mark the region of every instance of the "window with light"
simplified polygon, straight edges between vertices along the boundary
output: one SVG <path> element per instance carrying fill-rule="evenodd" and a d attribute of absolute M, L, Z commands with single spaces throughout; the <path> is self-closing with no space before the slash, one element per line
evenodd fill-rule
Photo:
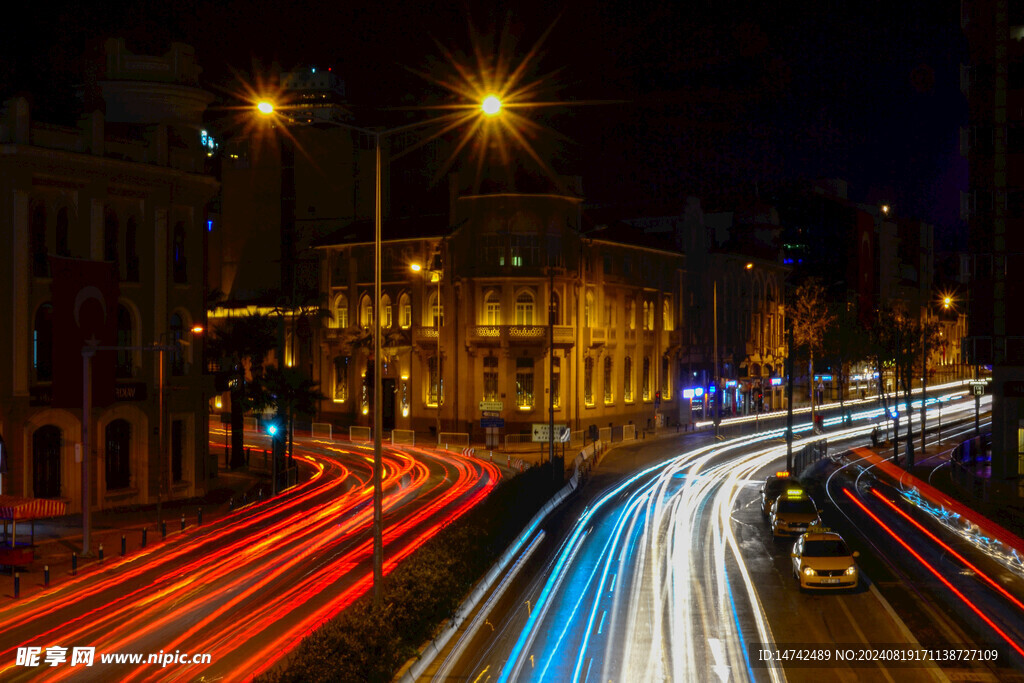
<path fill-rule="evenodd" d="M 440 359 L 435 355 L 428 358 L 428 384 L 427 405 L 431 407 L 436 407 L 443 403 L 443 381 L 441 377 L 441 366 Z"/>
<path fill-rule="evenodd" d="M 522 292 L 517 296 L 516 303 L 516 325 L 525 326 L 534 324 L 534 299 L 532 294 L 528 292 Z"/>
<path fill-rule="evenodd" d="M 623 386 L 624 400 L 628 403 L 634 402 L 633 378 L 632 357 L 625 356 L 623 363 L 624 376 Z"/>
<path fill-rule="evenodd" d="M 603 378 L 604 390 L 604 400 L 605 404 L 611 404 L 614 402 L 613 383 L 613 363 L 611 357 L 605 357 L 604 364 Z"/>
<path fill-rule="evenodd" d="M 488 356 L 483 358 L 483 385 L 484 391 L 483 400 L 492 401 L 498 399 L 498 358 L 494 356 Z"/>
<path fill-rule="evenodd" d="M 494 291 L 489 291 L 486 297 L 485 304 L 485 324 L 491 326 L 497 326 L 501 324 L 500 305 L 500 300 L 498 292 Z"/>
<path fill-rule="evenodd" d="M 411 300 L 408 293 L 404 293 L 400 296 L 399 303 L 399 324 L 402 329 L 408 329 L 411 327 L 412 317 L 412 313 Z"/>
<path fill-rule="evenodd" d="M 551 369 L 552 373 L 551 380 L 551 385 L 550 389 L 552 398 L 552 407 L 556 408 L 560 408 L 560 358 L 556 357 L 552 357 L 551 360 L 552 365 Z"/>
<path fill-rule="evenodd" d="M 645 356 L 643 359 L 642 372 L 642 398 L 645 402 L 651 400 L 651 369 L 650 358 Z"/>
<path fill-rule="evenodd" d="M 589 407 L 594 406 L 595 401 L 593 387 L 594 361 L 592 358 L 586 358 L 584 362 L 584 404 Z"/>
<path fill-rule="evenodd" d="M 517 408 L 524 409 L 532 408 L 534 404 L 534 361 L 530 358 L 518 358 L 516 362 L 516 402 Z"/>

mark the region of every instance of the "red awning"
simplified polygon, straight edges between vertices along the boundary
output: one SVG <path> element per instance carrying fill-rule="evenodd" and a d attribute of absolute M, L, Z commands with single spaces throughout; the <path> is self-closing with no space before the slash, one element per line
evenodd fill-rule
<path fill-rule="evenodd" d="M 1 495 L 0 500 L 0 519 L 5 519 L 19 521 L 47 518 L 66 514 L 66 502 L 62 500 L 27 498 L 5 495 Z"/>

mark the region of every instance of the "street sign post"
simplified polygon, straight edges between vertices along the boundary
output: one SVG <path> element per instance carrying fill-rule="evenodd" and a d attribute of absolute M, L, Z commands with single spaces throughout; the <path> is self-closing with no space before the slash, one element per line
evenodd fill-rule
<path fill-rule="evenodd" d="M 538 443 L 548 443 L 550 439 L 549 425 L 546 423 L 532 423 L 532 441 Z M 564 425 L 554 424 L 555 441 L 564 442 L 569 441 L 570 431 L 568 425 Z"/>

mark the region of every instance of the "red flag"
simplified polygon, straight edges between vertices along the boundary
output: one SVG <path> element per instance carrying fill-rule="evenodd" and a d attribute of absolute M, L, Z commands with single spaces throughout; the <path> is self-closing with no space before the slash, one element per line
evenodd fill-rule
<path fill-rule="evenodd" d="M 53 406 L 67 408 L 81 407 L 83 399 L 83 374 L 82 351 L 86 345 L 111 346 L 116 345 L 117 331 L 117 310 L 119 290 L 116 268 L 114 263 L 51 256 L 53 315 Z M 106 406 L 114 401 L 115 351 L 96 351 L 91 364 L 93 406 Z"/>

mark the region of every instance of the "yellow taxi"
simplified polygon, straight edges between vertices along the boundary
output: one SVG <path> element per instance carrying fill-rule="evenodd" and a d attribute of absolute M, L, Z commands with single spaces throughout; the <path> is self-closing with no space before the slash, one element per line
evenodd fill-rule
<path fill-rule="evenodd" d="M 791 554 L 794 578 L 798 579 L 801 589 L 838 589 L 855 588 L 859 581 L 859 572 L 855 560 L 859 553 L 850 549 L 840 535 L 825 528 L 814 526 L 800 536 L 794 544 Z"/>
<path fill-rule="evenodd" d="M 769 518 L 774 539 L 785 536 L 797 536 L 806 532 L 808 528 L 820 523 L 819 511 L 812 498 L 802 488 L 788 488 L 772 502 Z"/>
<path fill-rule="evenodd" d="M 772 504 L 780 495 L 788 490 L 793 490 L 802 489 L 802 484 L 791 476 L 790 472 L 786 471 L 779 471 L 768 477 L 762 485 L 760 490 L 762 513 L 767 519 L 770 513 Z"/>

